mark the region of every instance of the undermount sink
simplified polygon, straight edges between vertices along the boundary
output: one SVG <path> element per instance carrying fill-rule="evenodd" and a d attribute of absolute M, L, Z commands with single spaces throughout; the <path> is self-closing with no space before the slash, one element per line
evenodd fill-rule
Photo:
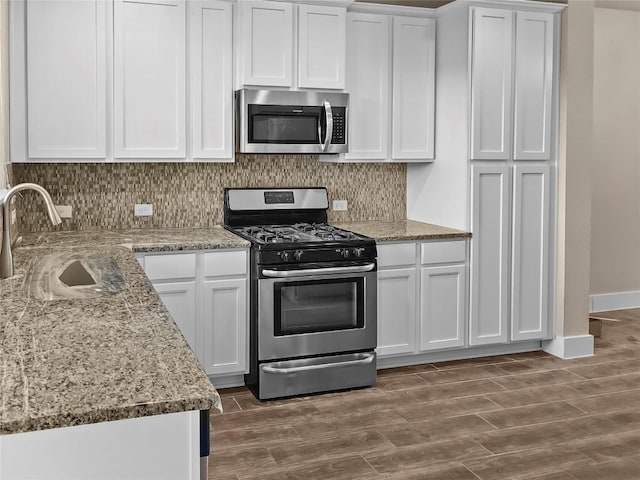
<path fill-rule="evenodd" d="M 32 262 L 27 269 L 23 286 L 26 295 L 40 300 L 83 299 L 98 298 L 117 294 L 125 290 L 125 283 L 121 272 L 115 258 L 109 255 L 85 253 L 57 253 L 42 256 Z"/>

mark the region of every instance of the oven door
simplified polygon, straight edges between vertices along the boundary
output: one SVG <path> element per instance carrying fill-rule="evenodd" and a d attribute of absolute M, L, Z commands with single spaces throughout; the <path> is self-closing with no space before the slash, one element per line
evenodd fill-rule
<path fill-rule="evenodd" d="M 317 267 L 294 270 L 262 268 L 259 282 L 258 305 L 258 355 L 259 361 L 364 350 L 375 348 L 377 339 L 377 293 L 375 263 L 322 268 Z"/>

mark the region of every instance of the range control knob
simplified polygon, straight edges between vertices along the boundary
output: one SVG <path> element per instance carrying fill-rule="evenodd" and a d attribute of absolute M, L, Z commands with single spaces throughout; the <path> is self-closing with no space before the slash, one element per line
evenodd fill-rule
<path fill-rule="evenodd" d="M 300 261 L 302 257 L 303 253 L 303 251 L 301 250 L 296 250 L 293 255 L 295 260 L 298 261 Z"/>
<path fill-rule="evenodd" d="M 349 249 L 345 248 L 340 251 L 341 254 L 345 259 L 350 257 L 351 253 Z"/>
<path fill-rule="evenodd" d="M 359 258 L 361 258 L 362 257 L 364 252 L 364 248 L 358 247 L 353 249 L 353 253 L 354 257 Z"/>
<path fill-rule="evenodd" d="M 278 255 L 281 260 L 281 261 L 285 262 L 289 261 L 289 252 L 285 251 L 280 251 L 282 252 L 278 252 Z"/>

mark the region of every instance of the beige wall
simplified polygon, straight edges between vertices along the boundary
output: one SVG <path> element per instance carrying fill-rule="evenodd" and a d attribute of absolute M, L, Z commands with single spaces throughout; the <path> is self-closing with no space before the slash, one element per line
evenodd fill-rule
<path fill-rule="evenodd" d="M 591 220 L 591 206 L 593 111 L 593 26 L 594 0 L 569 0 L 568 8 L 563 14 L 561 55 L 560 106 L 558 177 L 558 215 L 556 297 L 556 335 L 563 336 L 583 335 L 588 333 Z"/>
<path fill-rule="evenodd" d="M 640 290 L 640 11 L 627 11 L 618 9 L 596 8 L 594 18 L 594 146 L 592 210 L 590 293 L 597 294 Z"/>

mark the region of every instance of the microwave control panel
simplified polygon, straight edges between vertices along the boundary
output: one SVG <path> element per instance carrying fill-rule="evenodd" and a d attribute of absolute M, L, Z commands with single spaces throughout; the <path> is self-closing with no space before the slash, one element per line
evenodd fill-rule
<path fill-rule="evenodd" d="M 331 143 L 334 144 L 345 144 L 346 142 L 345 110 L 347 110 L 343 107 L 333 107 L 333 131 Z"/>

